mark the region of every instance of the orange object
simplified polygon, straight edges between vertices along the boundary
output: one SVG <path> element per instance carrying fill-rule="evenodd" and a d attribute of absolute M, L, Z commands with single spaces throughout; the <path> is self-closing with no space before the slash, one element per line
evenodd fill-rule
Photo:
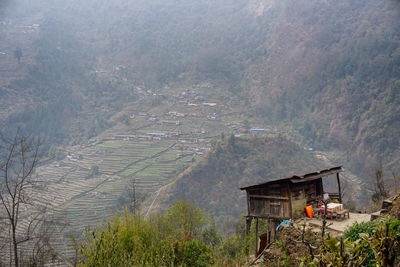
<path fill-rule="evenodd" d="M 305 208 L 307 216 L 307 217 L 312 218 L 313 216 L 313 208 L 310 204 L 310 206 L 306 206 Z"/>

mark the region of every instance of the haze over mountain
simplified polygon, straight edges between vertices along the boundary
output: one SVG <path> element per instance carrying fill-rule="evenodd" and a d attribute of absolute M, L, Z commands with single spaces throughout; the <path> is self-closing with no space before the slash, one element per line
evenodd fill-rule
<path fill-rule="evenodd" d="M 20 123 L 32 131 L 45 133 L 52 142 L 64 144 L 95 135 L 105 129 L 108 125 L 87 125 L 96 118 L 101 121 L 100 109 L 107 116 L 130 102 L 135 86 L 153 89 L 178 83 L 190 85 L 205 81 L 211 82 L 217 87 L 227 88 L 246 103 L 245 111 L 250 116 L 261 116 L 268 123 L 278 124 L 287 123 L 297 130 L 306 142 L 325 148 L 338 148 L 349 153 L 353 166 L 364 167 L 363 162 L 368 158 L 380 158 L 390 162 L 398 159 L 399 105 L 399 5 L 398 1 L 280 1 L 135 1 L 77 1 L 59 2 L 22 0 L 2 3 L 1 49 L 7 52 L 2 59 L 2 101 L 8 112 L 2 112 L 3 120 L 8 118 L 8 126 Z M 23 53 L 22 62 L 19 68 L 12 54 L 15 46 L 21 46 Z M 38 28 L 29 28 L 26 34 L 16 30 L 29 25 L 40 24 Z M 47 112 L 46 124 L 39 119 Z"/>
<path fill-rule="evenodd" d="M 263 128 L 268 135 L 285 135 L 285 139 L 270 139 L 296 152 L 290 164 L 279 163 L 279 172 L 272 173 L 273 167 L 259 170 L 266 173 L 253 180 L 292 174 L 293 170 L 307 172 L 328 163 L 341 165 L 359 176 L 358 184 L 366 183 L 366 172 L 375 164 L 381 162 L 386 170 L 398 168 L 400 159 L 400 3 L 396 0 L 319 1 L 315 0 L 133 0 L 88 0 L 84 1 L 10 0 L 0 2 L 0 123 L 4 133 L 12 135 L 19 127 L 23 132 L 46 137 L 49 153 L 56 156 L 55 166 L 43 166 L 43 174 L 50 179 L 60 179 L 68 185 L 68 197 L 54 204 L 61 209 L 80 209 L 70 217 L 89 218 L 81 226 L 107 216 L 112 209 L 119 209 L 126 198 L 126 184 L 134 176 L 150 195 L 179 177 L 171 187 L 177 189 L 176 196 L 184 196 L 193 190 L 194 183 L 184 179 L 192 168 L 204 167 L 197 158 L 208 151 L 221 134 L 248 135 L 250 128 Z M 241 183 L 236 180 L 231 184 L 222 176 L 211 181 L 234 192 Z M 82 207 L 94 207 L 99 198 L 105 198 L 101 212 L 87 215 Z M 196 201 L 210 208 L 206 194 L 201 194 Z M 319 150 L 318 154 L 301 157 L 303 147 L 308 150 Z M 77 200 L 93 192 L 90 204 Z M 253 163 L 249 162 L 246 182 L 253 183 L 250 179 Z M 200 187 L 212 182 L 204 177 L 196 186 Z M 63 189 L 55 181 L 54 196 Z M 211 209 L 221 212 L 226 202 Z M 169 196 L 161 194 L 160 199 L 170 202 Z M 237 216 L 238 210 L 230 210 L 230 216 Z M 99 173 L 92 173 L 92 166 L 97 166 Z M 77 183 L 68 184 L 66 176 Z M 271 159 L 280 155 L 268 154 Z M 18 59 L 18 47 L 22 53 Z"/>

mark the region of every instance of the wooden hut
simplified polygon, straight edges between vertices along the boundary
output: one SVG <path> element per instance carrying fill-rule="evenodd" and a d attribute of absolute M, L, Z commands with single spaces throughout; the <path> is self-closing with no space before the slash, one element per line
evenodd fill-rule
<path fill-rule="evenodd" d="M 324 192 L 322 178 L 331 175 L 336 175 L 338 186 L 338 193 L 330 194 L 341 202 L 341 194 L 339 173 L 343 171 L 343 167 L 339 166 L 311 173 L 300 175 L 296 175 L 272 180 L 259 184 L 242 187 L 241 190 L 246 190 L 248 211 L 247 218 L 247 229 L 250 229 L 251 220 L 256 219 L 256 237 L 258 234 L 258 218 L 268 219 L 271 223 L 273 236 L 276 224 L 285 219 L 304 217 L 305 207 L 309 205 L 316 205 L 318 200 L 322 198 Z"/>

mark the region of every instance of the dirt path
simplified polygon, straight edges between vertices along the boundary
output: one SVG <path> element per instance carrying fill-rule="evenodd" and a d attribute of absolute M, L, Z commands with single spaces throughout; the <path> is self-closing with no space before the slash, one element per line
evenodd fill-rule
<path fill-rule="evenodd" d="M 368 214 L 350 213 L 348 219 L 340 220 L 342 221 L 332 220 L 327 220 L 328 224 L 328 229 L 331 229 L 338 232 L 343 233 L 347 227 L 351 225 L 355 222 L 361 223 L 362 222 L 366 222 L 370 221 L 371 216 L 372 215 Z M 317 218 L 314 218 L 309 221 L 310 224 L 316 225 L 320 227 L 322 226 L 322 220 L 321 220 Z"/>
<path fill-rule="evenodd" d="M 147 218 L 151 210 L 159 195 L 163 188 L 169 185 L 169 184 L 165 185 L 163 187 L 159 188 L 155 194 L 155 196 L 147 211 L 145 215 L 145 218 Z"/>

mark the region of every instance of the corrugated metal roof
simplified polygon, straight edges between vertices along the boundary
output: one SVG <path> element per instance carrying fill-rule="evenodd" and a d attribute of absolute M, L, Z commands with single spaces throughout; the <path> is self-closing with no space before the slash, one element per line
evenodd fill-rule
<path fill-rule="evenodd" d="M 264 186 L 270 183 L 276 183 L 276 182 L 289 180 L 293 183 L 298 183 L 310 181 L 317 179 L 344 171 L 344 170 L 341 165 L 336 167 L 334 167 L 314 172 L 301 175 L 295 175 L 276 179 L 270 180 L 267 182 L 265 182 L 253 185 L 242 187 L 239 189 L 243 190 L 260 187 Z"/>

